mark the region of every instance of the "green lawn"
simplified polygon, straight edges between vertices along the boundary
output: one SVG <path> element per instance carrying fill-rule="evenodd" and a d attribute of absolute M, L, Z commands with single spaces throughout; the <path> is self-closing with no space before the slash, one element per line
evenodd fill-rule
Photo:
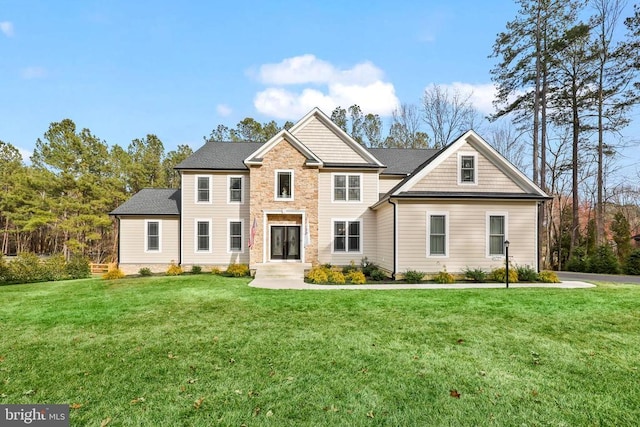
<path fill-rule="evenodd" d="M 351 291 L 278 291 L 248 288 L 248 280 L 206 276 L 157 277 L 107 282 L 100 279 L 0 287 L 0 403 L 70 403 L 72 425 L 248 425 L 339 425 L 440 426 L 475 425 L 632 426 L 640 424 L 640 286 L 603 284 L 593 289 L 520 289 Z"/>

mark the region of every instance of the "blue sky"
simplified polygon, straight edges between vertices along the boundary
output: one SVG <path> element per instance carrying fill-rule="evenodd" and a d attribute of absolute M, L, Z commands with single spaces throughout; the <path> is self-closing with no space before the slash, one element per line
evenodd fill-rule
<path fill-rule="evenodd" d="M 328 113 L 337 105 L 359 104 L 365 112 L 380 113 L 386 125 L 391 111 L 399 103 L 419 103 L 425 87 L 433 83 L 474 91 L 473 101 L 480 111 L 490 112 L 492 93 L 490 73 L 494 60 L 488 59 L 495 37 L 516 14 L 517 8 L 512 1 L 443 0 L 427 1 L 239 1 L 66 1 L 0 0 L 0 139 L 19 147 L 27 155 L 51 123 L 67 117 L 109 143 L 126 147 L 131 140 L 153 132 L 160 137 L 168 151 L 183 143 L 197 148 L 216 125 L 222 123 L 232 127 L 246 116 L 262 122 L 274 119 L 281 124 L 287 119 L 295 121 L 316 105 Z M 637 147 L 626 155 L 637 157 Z"/>

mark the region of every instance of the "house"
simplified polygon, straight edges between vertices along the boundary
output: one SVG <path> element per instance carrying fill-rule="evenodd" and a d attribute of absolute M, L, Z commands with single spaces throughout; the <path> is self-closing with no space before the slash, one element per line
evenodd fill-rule
<path fill-rule="evenodd" d="M 226 268 L 230 263 L 244 263 L 254 269 L 269 263 L 295 262 L 310 266 L 316 264 L 346 265 L 366 257 L 394 277 L 408 270 L 458 272 L 468 268 L 490 269 L 504 264 L 504 240 L 510 240 L 510 258 L 513 263 L 538 267 L 538 207 L 548 196 L 472 130 L 468 131 L 442 150 L 366 148 L 355 141 L 318 109 L 314 109 L 288 130 L 283 130 L 265 143 L 236 143 L 208 142 L 175 168 L 181 173 L 181 189 L 144 189 L 110 213 L 119 221 L 118 262 L 123 271 L 132 275 L 143 267 L 165 272 L 172 261 L 187 269 L 191 266 Z"/>

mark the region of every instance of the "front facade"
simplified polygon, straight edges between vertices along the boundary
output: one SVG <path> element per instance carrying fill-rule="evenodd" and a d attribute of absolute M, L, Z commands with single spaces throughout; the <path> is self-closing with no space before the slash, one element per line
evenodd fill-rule
<path fill-rule="evenodd" d="M 144 189 L 112 212 L 119 222 L 119 267 L 131 275 L 144 266 L 158 272 L 166 271 L 171 261 L 184 267 L 224 268 L 233 263 L 247 264 L 253 269 L 268 263 L 292 263 L 346 265 L 366 257 L 394 277 L 408 270 L 457 272 L 469 268 L 489 269 L 504 264 L 504 240 L 510 240 L 510 260 L 516 264 L 537 267 L 537 209 L 548 196 L 471 130 L 442 150 L 420 149 L 367 149 L 352 139 L 319 110 L 315 108 L 290 129 L 282 131 L 266 143 L 237 143 L 209 142 L 175 168 L 181 172 L 181 190 Z"/>

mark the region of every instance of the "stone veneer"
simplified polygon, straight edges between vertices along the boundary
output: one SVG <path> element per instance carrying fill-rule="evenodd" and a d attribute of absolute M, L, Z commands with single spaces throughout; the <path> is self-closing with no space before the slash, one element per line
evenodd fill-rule
<path fill-rule="evenodd" d="M 318 167 L 305 167 L 306 157 L 286 140 L 283 139 L 264 155 L 261 166 L 250 166 L 250 212 L 249 231 L 255 217 L 257 224 L 254 247 L 250 250 L 250 266 L 263 261 L 264 224 L 263 215 L 264 211 L 289 210 L 304 211 L 309 222 L 311 244 L 304 248 L 305 255 L 301 262 L 318 264 Z M 283 201 L 275 200 L 275 170 L 293 170 L 293 182 L 294 188 L 292 201 Z M 304 240 L 305 225 L 300 215 L 283 214 L 270 213 L 267 218 L 267 228 L 271 223 L 284 224 L 301 224 L 301 252 Z M 266 262 L 269 262 L 268 251 Z"/>

